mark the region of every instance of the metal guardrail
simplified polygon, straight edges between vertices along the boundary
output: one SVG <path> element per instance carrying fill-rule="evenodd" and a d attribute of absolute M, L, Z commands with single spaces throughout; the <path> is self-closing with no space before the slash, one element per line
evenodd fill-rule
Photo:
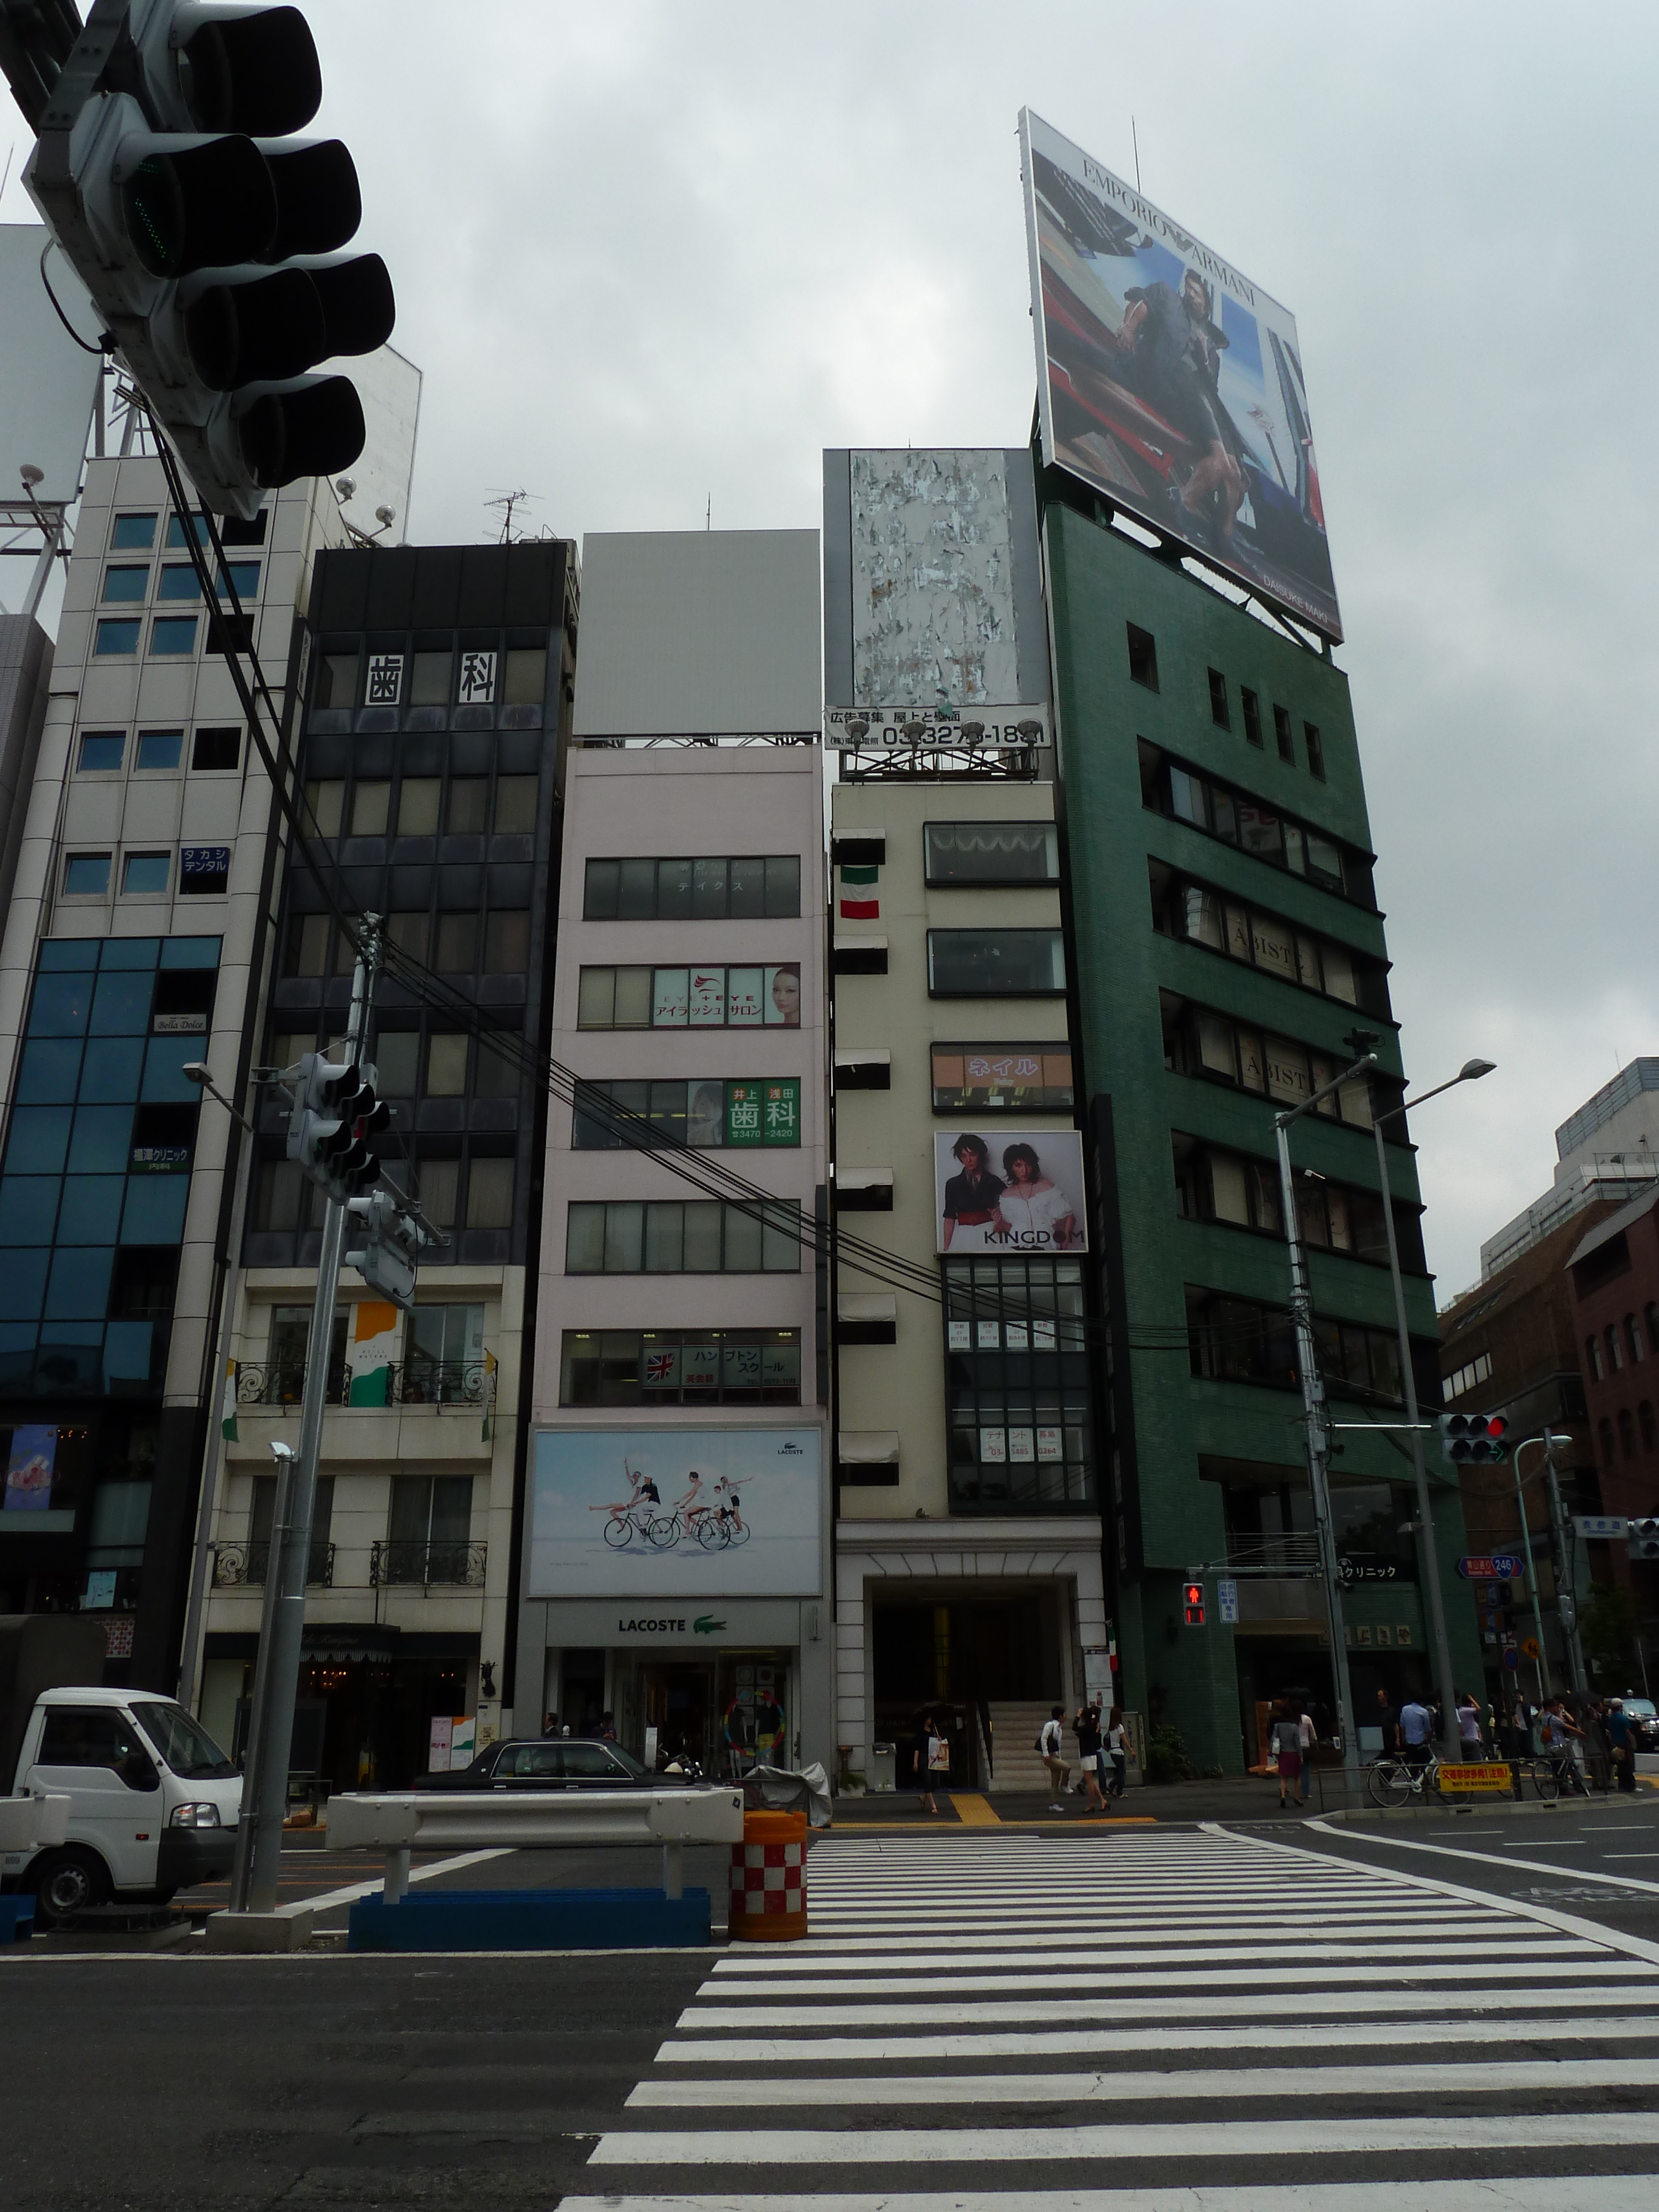
<path fill-rule="evenodd" d="M 492 1375 L 487 1361 L 436 1361 L 416 1358 L 365 1370 L 356 1377 L 367 1393 L 373 1383 L 374 1395 L 366 1395 L 360 1404 L 363 1408 L 429 1407 L 477 1409 L 488 1403 L 492 1395 Z M 240 1405 L 298 1407 L 304 1393 L 304 1362 L 237 1363 L 236 1395 Z M 354 1370 L 347 1363 L 335 1363 L 330 1369 L 325 1403 L 333 1407 L 351 1407 Z"/>
<path fill-rule="evenodd" d="M 407 1886 L 410 1850 L 461 1850 L 503 1846 L 534 1848 L 561 1844 L 661 1844 L 664 1853 L 664 1889 L 671 1899 L 683 1894 L 683 1847 L 687 1843 L 739 1843 L 743 1840 L 744 1800 L 741 1790 L 503 1790 L 483 1792 L 435 1791 L 396 1795 L 336 1794 L 328 1802 L 325 1832 L 330 1850 L 374 1850 L 386 1853 L 385 1901 L 398 1903 Z"/>
<path fill-rule="evenodd" d="M 370 1587 L 452 1587 L 482 1588 L 485 1582 L 488 1544 L 460 1541 L 382 1540 L 370 1546 Z"/>
<path fill-rule="evenodd" d="M 263 1585 L 269 1572 L 271 1547 L 268 1539 L 236 1543 L 222 1543 L 214 1547 L 213 1586 L 219 1589 Z M 308 1556 L 307 1586 L 331 1587 L 333 1583 L 336 1547 L 332 1542 L 313 1544 Z"/>

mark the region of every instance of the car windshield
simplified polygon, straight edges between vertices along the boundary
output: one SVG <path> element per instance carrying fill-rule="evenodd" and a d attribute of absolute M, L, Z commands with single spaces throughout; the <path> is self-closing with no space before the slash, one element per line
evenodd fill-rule
<path fill-rule="evenodd" d="M 1644 1698 L 1626 1698 L 1622 1701 L 1624 1712 L 1629 1717 L 1645 1720 L 1656 1717 L 1656 1705 L 1652 1700 Z"/>
<path fill-rule="evenodd" d="M 172 1703 L 144 1701 L 135 1705 L 134 1714 L 170 1771 L 183 1779 L 232 1778 L 237 1771 L 199 1723 L 180 1706 Z"/>

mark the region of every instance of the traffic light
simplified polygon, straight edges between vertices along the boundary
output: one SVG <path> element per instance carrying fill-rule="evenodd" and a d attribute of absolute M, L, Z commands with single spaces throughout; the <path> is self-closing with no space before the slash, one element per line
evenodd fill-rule
<path fill-rule="evenodd" d="M 351 1062 L 333 1063 L 317 1053 L 301 1056 L 287 1140 L 287 1154 L 334 1200 L 345 1201 L 373 1186 L 380 1176 L 380 1161 L 364 1139 L 390 1125 L 390 1110 L 376 1098 L 374 1069 Z"/>
<path fill-rule="evenodd" d="M 1443 1456 L 1456 1464 L 1502 1462 L 1509 1456 L 1507 1439 L 1508 1420 L 1499 1414 L 1440 1414 L 1437 1419 Z"/>
<path fill-rule="evenodd" d="M 1183 1600 L 1186 1625 L 1189 1627 L 1203 1627 L 1206 1624 L 1205 1588 L 1201 1582 L 1188 1582 L 1184 1586 Z"/>
<path fill-rule="evenodd" d="M 1628 1522 L 1629 1551 L 1632 1560 L 1659 1561 L 1659 1517 L 1631 1518 Z"/>
<path fill-rule="evenodd" d="M 412 1309 L 422 1232 L 394 1194 L 382 1188 L 348 1200 L 348 1212 L 362 1224 L 362 1247 L 345 1251 L 345 1262 L 358 1268 L 366 1284 L 405 1311 Z"/>
<path fill-rule="evenodd" d="M 206 4 L 206 0 L 99 0 L 35 121 L 40 136 L 23 180 L 210 507 L 251 518 L 265 490 L 307 476 L 334 474 L 358 458 L 367 434 L 360 398 L 349 377 L 307 374 L 325 360 L 374 351 L 389 337 L 396 314 L 390 276 L 380 255 L 340 252 L 361 222 L 361 198 L 353 158 L 341 141 L 295 138 L 321 104 L 321 70 L 309 25 L 295 6 Z"/>

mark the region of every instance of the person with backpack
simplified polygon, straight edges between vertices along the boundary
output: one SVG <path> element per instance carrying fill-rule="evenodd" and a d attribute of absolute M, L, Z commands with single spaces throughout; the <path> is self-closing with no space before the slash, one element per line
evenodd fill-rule
<path fill-rule="evenodd" d="M 1070 1767 L 1063 1754 L 1063 1707 L 1056 1704 L 1052 1709 L 1050 1718 L 1042 1728 L 1034 1747 L 1042 1757 L 1054 1796 L 1048 1809 L 1056 1813 L 1064 1812 L 1063 1794 Z"/>
<path fill-rule="evenodd" d="M 1108 1810 L 1102 1783 L 1106 1755 L 1102 1749 L 1101 1710 L 1097 1704 L 1088 1704 L 1079 1710 L 1072 1724 L 1078 1739 L 1084 1779 L 1085 1809 L 1103 1814 Z"/>

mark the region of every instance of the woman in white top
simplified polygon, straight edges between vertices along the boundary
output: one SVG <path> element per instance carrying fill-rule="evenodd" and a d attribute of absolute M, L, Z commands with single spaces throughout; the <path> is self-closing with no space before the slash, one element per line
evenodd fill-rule
<path fill-rule="evenodd" d="M 1073 1201 L 1053 1181 L 1043 1175 L 1036 1152 L 1029 1145 L 1018 1142 L 1006 1149 L 1002 1164 L 1009 1180 L 998 1201 L 992 1242 L 1000 1244 L 1005 1239 L 1020 1249 L 1043 1251 L 1068 1250 L 1076 1223 Z"/>

